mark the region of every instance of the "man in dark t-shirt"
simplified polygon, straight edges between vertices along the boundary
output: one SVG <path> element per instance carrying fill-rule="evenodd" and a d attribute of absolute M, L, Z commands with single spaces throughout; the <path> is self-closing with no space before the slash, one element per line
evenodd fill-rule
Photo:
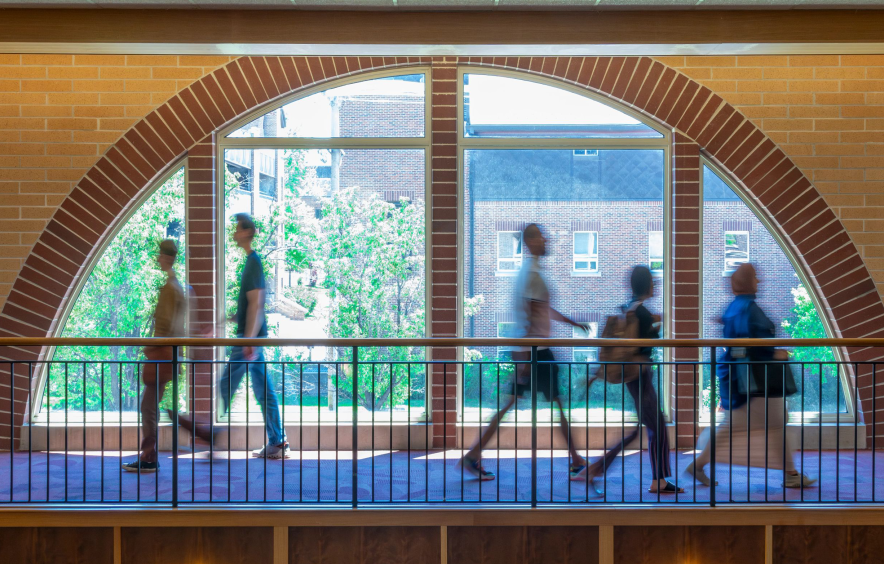
<path fill-rule="evenodd" d="M 238 389 L 247 368 L 251 375 L 251 382 L 255 397 L 262 409 L 268 442 L 262 449 L 254 452 L 254 456 L 280 459 L 286 457 L 289 449 L 281 419 L 279 404 L 266 368 L 262 347 L 245 346 L 241 347 L 234 346 L 231 351 L 230 361 L 219 383 L 221 390 L 224 411 L 229 410 L 232 394 Z M 255 232 L 255 224 L 248 214 L 237 214 L 234 238 L 237 244 L 246 254 L 246 261 L 243 269 L 235 316 L 237 325 L 236 332 L 238 338 L 262 338 L 268 335 L 265 311 L 265 279 L 260 256 L 251 247 Z"/>

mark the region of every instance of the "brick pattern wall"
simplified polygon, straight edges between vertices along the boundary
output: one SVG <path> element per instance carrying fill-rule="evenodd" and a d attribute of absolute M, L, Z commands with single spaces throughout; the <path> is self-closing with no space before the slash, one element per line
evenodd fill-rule
<path fill-rule="evenodd" d="M 811 181 L 846 228 L 877 284 L 879 293 L 884 296 L 884 151 L 884 55 L 815 55 L 811 56 L 665 57 L 657 59 L 705 85 L 733 105 L 774 141 Z"/>
<path fill-rule="evenodd" d="M 206 56 L 23 55 L 0 55 L 0 217 L 3 221 L 0 227 L 0 309 L 5 301 L 20 270 L 38 237 L 55 211 L 83 176 L 128 129 L 150 112 L 196 80 L 229 61 L 230 57 Z"/>

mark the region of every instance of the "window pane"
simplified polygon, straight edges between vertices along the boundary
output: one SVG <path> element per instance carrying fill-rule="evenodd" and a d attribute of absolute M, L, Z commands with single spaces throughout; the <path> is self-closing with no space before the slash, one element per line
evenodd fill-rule
<path fill-rule="evenodd" d="M 152 337 L 152 314 L 166 276 L 157 266 L 158 244 L 164 238 L 176 239 L 180 244 L 175 266 L 180 283 L 185 286 L 185 246 L 184 169 L 182 168 L 158 188 L 134 213 L 110 242 L 97 262 L 76 299 L 60 336 L 64 338 L 135 337 Z M 137 416 L 141 380 L 137 361 L 145 360 L 141 347 L 64 347 L 56 349 L 52 360 L 86 362 L 68 365 L 67 407 L 71 418 L 84 410 L 95 413 L 96 421 L 103 406 L 105 412 L 124 411 L 133 419 Z M 65 414 L 65 366 L 52 364 L 49 370 L 48 386 L 41 399 L 44 415 L 47 402 L 51 413 Z M 182 372 L 179 383 L 179 408 L 185 407 L 186 377 Z M 170 391 L 160 404 L 162 408 L 173 408 Z M 104 366 L 104 390 L 101 389 L 102 361 L 120 362 Z"/>
<path fill-rule="evenodd" d="M 823 338 L 827 336 L 819 314 L 797 275 L 791 262 L 776 240 L 740 197 L 711 168 L 704 166 L 703 173 L 704 202 L 703 215 L 703 318 L 704 337 L 721 337 L 721 326 L 718 320 L 733 298 L 730 283 L 730 275 L 739 264 L 749 261 L 756 267 L 760 282 L 757 303 L 777 328 L 777 338 Z M 817 364 L 804 370 L 804 413 L 811 415 L 820 412 L 820 393 L 822 392 L 822 413 L 846 412 L 843 393 L 838 392 L 838 371 L 835 365 L 824 365 L 821 379 Z M 792 349 L 792 360 L 799 361 L 830 362 L 835 360 L 834 354 L 830 348 L 802 349 Z M 799 393 L 789 398 L 787 406 L 793 417 L 800 418 L 801 392 L 799 388 Z M 703 401 L 706 408 L 700 412 L 708 414 L 709 384 L 707 368 L 703 383 Z"/>
<path fill-rule="evenodd" d="M 574 160 L 573 150 L 489 150 L 464 151 L 464 242 L 463 249 L 465 309 L 464 334 L 469 337 L 497 337 L 499 320 L 513 314 L 515 277 L 497 275 L 494 264 L 497 257 L 495 233 L 537 222 L 547 240 L 547 254 L 539 262 L 551 295 L 551 306 L 575 319 L 600 320 L 620 312 L 620 306 L 629 301 L 628 273 L 633 266 L 648 263 L 648 222 L 663 224 L 664 155 L 662 150 L 599 150 L 597 158 Z M 496 406 L 498 383 L 500 395 L 512 389 L 513 366 L 501 367 L 499 382 L 495 371 L 473 365 L 464 370 L 464 417 L 473 422 L 491 416 L 483 410 Z M 603 385 L 595 384 L 586 395 L 586 365 L 570 367 L 572 387 L 570 399 L 573 419 L 603 420 L 605 410 Z M 610 385 L 607 390 L 609 420 L 617 420 L 624 404 L 629 414 L 633 401 L 627 395 L 621 403 L 623 386 Z M 565 396 L 572 353 L 571 348 L 553 348 L 553 354 L 561 363 L 560 392 Z M 476 361 L 497 359 L 497 347 L 479 347 L 468 356 Z M 573 332 L 569 325 L 553 322 L 551 337 L 570 338 Z M 662 313 L 662 287 L 647 304 L 652 311 Z M 552 417 L 548 401 L 540 399 L 541 418 Z M 518 401 L 517 410 L 530 410 L 529 397 Z M 482 393 L 483 417 L 479 417 L 480 381 Z M 524 411 L 518 419 L 528 421 Z"/>
<path fill-rule="evenodd" d="M 664 240 L 662 231 L 649 231 L 649 268 L 655 272 L 659 272 L 664 269 L 663 240 Z"/>
<path fill-rule="evenodd" d="M 358 82 L 323 91 L 294 101 L 268 113 L 237 129 L 229 137 L 349 138 L 356 137 L 382 138 L 397 137 L 424 137 L 425 89 L 425 74 L 414 74 L 381 78 Z"/>
<path fill-rule="evenodd" d="M 632 117 L 611 107 L 579 94 L 544 84 L 512 78 L 479 74 L 464 74 L 464 137 L 598 138 L 661 138 L 662 134 Z M 595 151 L 581 151 L 584 156 L 595 155 Z"/>
<path fill-rule="evenodd" d="M 366 150 L 271 150 L 268 170 L 243 168 L 241 159 L 231 157 L 232 150 L 225 151 L 226 313 L 235 311 L 244 256 L 230 238 L 233 228 L 230 217 L 237 212 L 251 212 L 258 228 L 254 247 L 262 258 L 267 283 L 267 317 L 270 336 L 297 338 L 408 338 L 425 336 L 425 159 L 423 150 Z M 337 410 L 350 410 L 353 403 L 350 371 L 327 363 L 301 379 L 297 365 L 286 373 L 284 401 L 288 405 L 305 407 L 304 417 L 334 417 Z M 389 397 L 397 417 L 408 416 L 403 406 L 410 402 L 412 416 L 418 416 L 424 406 L 425 390 L 424 371 L 412 368 L 410 379 L 405 363 L 395 366 L 392 394 L 375 386 L 375 398 Z M 291 348 L 266 350 L 267 360 L 328 362 L 349 359 L 350 350 L 315 347 L 311 349 Z M 361 360 L 422 360 L 423 349 L 394 347 L 386 349 L 360 348 Z M 244 384 L 233 402 L 232 418 L 244 418 L 246 397 Z M 370 390 L 360 390 L 359 404 L 369 410 L 372 406 Z M 260 411 L 249 391 L 249 418 L 260 417 Z M 281 368 L 271 364 L 275 386 L 282 386 Z M 256 176 L 271 189 L 254 191 Z M 289 409 L 285 417 L 299 417 L 300 409 Z M 373 408 L 390 410 L 389 398 L 386 405 L 375 404 Z M 390 381 L 378 378 L 378 386 Z"/>

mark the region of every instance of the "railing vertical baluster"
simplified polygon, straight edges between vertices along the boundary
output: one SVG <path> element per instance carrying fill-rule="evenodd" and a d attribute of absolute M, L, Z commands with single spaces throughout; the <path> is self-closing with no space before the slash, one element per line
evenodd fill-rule
<path fill-rule="evenodd" d="M 716 420 L 717 364 L 717 347 L 714 346 L 710 348 L 710 384 L 711 388 L 710 401 L 710 449 L 711 453 L 710 466 L 710 506 L 714 508 L 716 500 Z"/>
<path fill-rule="evenodd" d="M 28 416 L 28 502 L 31 502 L 32 490 L 32 437 L 33 417 L 34 409 L 32 405 L 29 405 L 27 414 Z M 28 364 L 28 388 L 29 393 L 33 393 L 33 365 L 30 361 Z M 103 441 L 102 444 L 102 485 L 104 481 L 103 476 Z M 103 500 L 103 488 L 102 490 L 102 502 Z M 103 431 L 102 433 L 102 442 L 103 440 Z"/>
<path fill-rule="evenodd" d="M 358 370 L 359 366 L 358 355 L 358 347 L 354 346 L 352 350 L 352 404 L 351 408 L 352 412 L 352 494 L 352 508 L 358 507 L 358 413 Z"/>
<path fill-rule="evenodd" d="M 179 391 L 178 388 L 178 357 L 179 349 L 178 345 L 172 345 L 172 378 L 173 386 L 172 395 L 174 403 L 172 427 L 172 506 L 177 508 L 178 504 L 178 412 L 177 400 Z"/>
<path fill-rule="evenodd" d="M 800 438 L 801 436 L 800 445 L 800 473 L 804 476 L 804 459 L 805 437 L 804 429 L 805 407 L 805 395 L 806 381 L 804 373 L 805 367 L 803 361 L 801 364 L 801 425 Z M 804 502 L 804 489 L 803 484 L 800 490 L 800 500 Z"/>
<path fill-rule="evenodd" d="M 873 362 L 872 367 L 873 372 L 872 375 L 873 379 L 872 386 L 872 454 L 872 501 L 876 503 L 876 477 L 875 473 L 876 465 L 876 441 L 877 429 L 876 425 L 877 421 L 876 403 L 877 389 L 877 374 L 876 372 L 877 364 Z M 856 411 L 859 407 L 855 405 L 855 418 L 857 415 Z"/>
<path fill-rule="evenodd" d="M 10 461 L 10 488 L 9 501 L 13 503 L 14 481 L 14 434 L 15 422 L 14 418 L 15 408 L 15 398 L 14 394 L 15 384 L 15 366 L 14 362 L 10 362 L 10 436 L 9 457 Z"/>
<path fill-rule="evenodd" d="M 100 446 L 101 450 L 100 455 L 100 460 L 101 464 L 100 471 L 100 501 L 104 502 L 104 452 L 105 448 L 104 431 L 104 412 L 105 408 L 104 387 L 104 376 L 105 364 L 103 361 L 100 366 L 100 385 L 101 389 L 100 398 L 101 406 L 100 417 L 101 433 Z M 29 427 L 29 434 L 30 432 L 30 425 Z"/>
<path fill-rule="evenodd" d="M 531 506 L 536 508 L 537 502 L 537 396 L 538 392 L 537 371 L 537 346 L 531 346 L 531 362 L 530 369 L 532 400 L 532 404 L 531 408 L 532 414 L 531 465 Z"/>

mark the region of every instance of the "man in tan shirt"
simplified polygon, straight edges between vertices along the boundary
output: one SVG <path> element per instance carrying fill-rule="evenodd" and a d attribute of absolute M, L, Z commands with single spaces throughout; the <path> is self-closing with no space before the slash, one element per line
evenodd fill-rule
<path fill-rule="evenodd" d="M 148 362 L 142 365 L 142 377 L 144 387 L 141 405 L 142 433 L 141 453 L 138 460 L 123 465 L 124 470 L 132 472 L 156 472 L 159 467 L 157 448 L 157 427 L 159 404 L 163 397 L 166 386 L 173 378 L 172 357 L 172 347 L 148 346 L 144 351 Z M 167 238 L 160 243 L 157 261 L 160 267 L 167 275 L 166 281 L 160 291 L 154 314 L 154 337 L 185 337 L 186 300 L 184 292 L 175 272 L 174 265 L 178 251 L 177 242 Z"/>

